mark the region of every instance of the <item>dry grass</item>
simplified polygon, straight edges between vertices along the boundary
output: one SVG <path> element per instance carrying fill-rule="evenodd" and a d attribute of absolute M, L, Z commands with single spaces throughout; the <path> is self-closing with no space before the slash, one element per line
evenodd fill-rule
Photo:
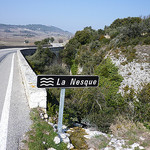
<path fill-rule="evenodd" d="M 60 40 L 58 39 L 63 39 L 63 42 L 66 43 L 69 39 L 70 38 L 66 35 L 62 35 L 57 33 L 50 32 L 46 33 L 41 31 L 32 31 L 34 36 L 33 37 L 29 37 L 24 35 L 21 33 L 20 33 L 23 29 L 22 29 L 17 28 L 10 31 L 13 31 L 9 33 L 3 31 L 5 30 L 1 29 L 0 30 L 0 46 L 29 46 L 34 45 L 35 40 L 36 41 L 39 41 L 49 37 L 54 37 L 55 41 L 53 42 L 57 42 Z M 28 40 L 29 42 L 28 44 L 24 43 L 25 40 Z M 16 35 L 18 36 L 15 36 Z"/>
<path fill-rule="evenodd" d="M 100 150 L 108 146 L 109 142 L 110 142 L 110 138 L 108 138 L 103 135 L 99 135 L 94 137 L 89 140 L 87 140 L 87 143 L 89 148 L 93 148 L 95 150 Z"/>
<path fill-rule="evenodd" d="M 116 121 L 114 125 L 113 123 L 110 127 L 110 129 L 115 137 L 124 139 L 125 140 L 127 145 L 132 145 L 133 143 L 137 143 L 144 147 L 146 150 L 150 149 L 150 130 L 146 129 L 143 124 L 138 122 L 138 123 L 135 124 L 133 121 L 127 120 L 122 117 L 119 117 Z"/>

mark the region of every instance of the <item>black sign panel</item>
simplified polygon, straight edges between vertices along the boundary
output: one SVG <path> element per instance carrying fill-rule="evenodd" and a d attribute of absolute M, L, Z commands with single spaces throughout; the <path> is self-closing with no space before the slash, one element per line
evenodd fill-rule
<path fill-rule="evenodd" d="M 37 77 L 37 87 L 40 88 L 78 88 L 93 87 L 97 87 L 98 85 L 99 77 L 97 76 L 81 76 L 83 75 L 78 76 L 74 75 L 76 76 L 71 75 L 73 76 L 66 75 L 62 76 L 63 75 L 47 75 L 43 76 L 45 75 L 40 75 L 38 76 Z"/>

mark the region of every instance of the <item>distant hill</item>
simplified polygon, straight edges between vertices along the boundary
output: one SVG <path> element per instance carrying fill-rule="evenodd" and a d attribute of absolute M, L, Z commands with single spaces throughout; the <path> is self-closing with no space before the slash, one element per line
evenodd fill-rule
<path fill-rule="evenodd" d="M 35 24 L 23 25 L 14 25 L 0 24 L 0 29 L 5 29 L 6 30 L 10 29 L 14 29 L 18 28 L 27 29 L 35 31 L 50 32 L 54 32 L 62 34 L 72 35 L 73 34 L 67 31 L 65 31 L 57 27 L 53 26 L 48 26 L 39 24 Z"/>
<path fill-rule="evenodd" d="M 29 41 L 28 45 L 33 45 L 34 42 L 38 40 L 42 40 L 42 39 L 50 37 L 54 37 L 55 41 L 53 42 L 57 42 L 61 39 L 65 42 L 69 40 L 72 36 L 73 34 L 69 32 L 54 26 L 49 26 L 38 24 L 20 25 L 16 25 L 0 24 L 0 45 L 24 45 L 24 41 L 27 40 Z"/>

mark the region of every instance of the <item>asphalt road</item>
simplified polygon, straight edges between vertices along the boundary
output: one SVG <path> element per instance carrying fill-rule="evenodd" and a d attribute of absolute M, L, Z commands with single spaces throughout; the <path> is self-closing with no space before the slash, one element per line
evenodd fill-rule
<path fill-rule="evenodd" d="M 19 48 L 15 48 L 13 49 L 0 49 L 0 150 L 17 150 L 18 148 L 19 140 L 23 135 L 29 128 L 32 122 L 31 121 L 29 115 L 30 110 L 28 104 L 24 90 L 24 89 L 19 70 L 18 62 L 16 52 Z"/>

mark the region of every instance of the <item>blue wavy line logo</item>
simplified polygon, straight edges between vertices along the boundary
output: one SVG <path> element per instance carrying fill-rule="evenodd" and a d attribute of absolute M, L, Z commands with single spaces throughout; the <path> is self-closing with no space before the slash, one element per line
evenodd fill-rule
<path fill-rule="evenodd" d="M 40 81 L 40 86 L 54 86 L 54 78 L 41 78 Z"/>

